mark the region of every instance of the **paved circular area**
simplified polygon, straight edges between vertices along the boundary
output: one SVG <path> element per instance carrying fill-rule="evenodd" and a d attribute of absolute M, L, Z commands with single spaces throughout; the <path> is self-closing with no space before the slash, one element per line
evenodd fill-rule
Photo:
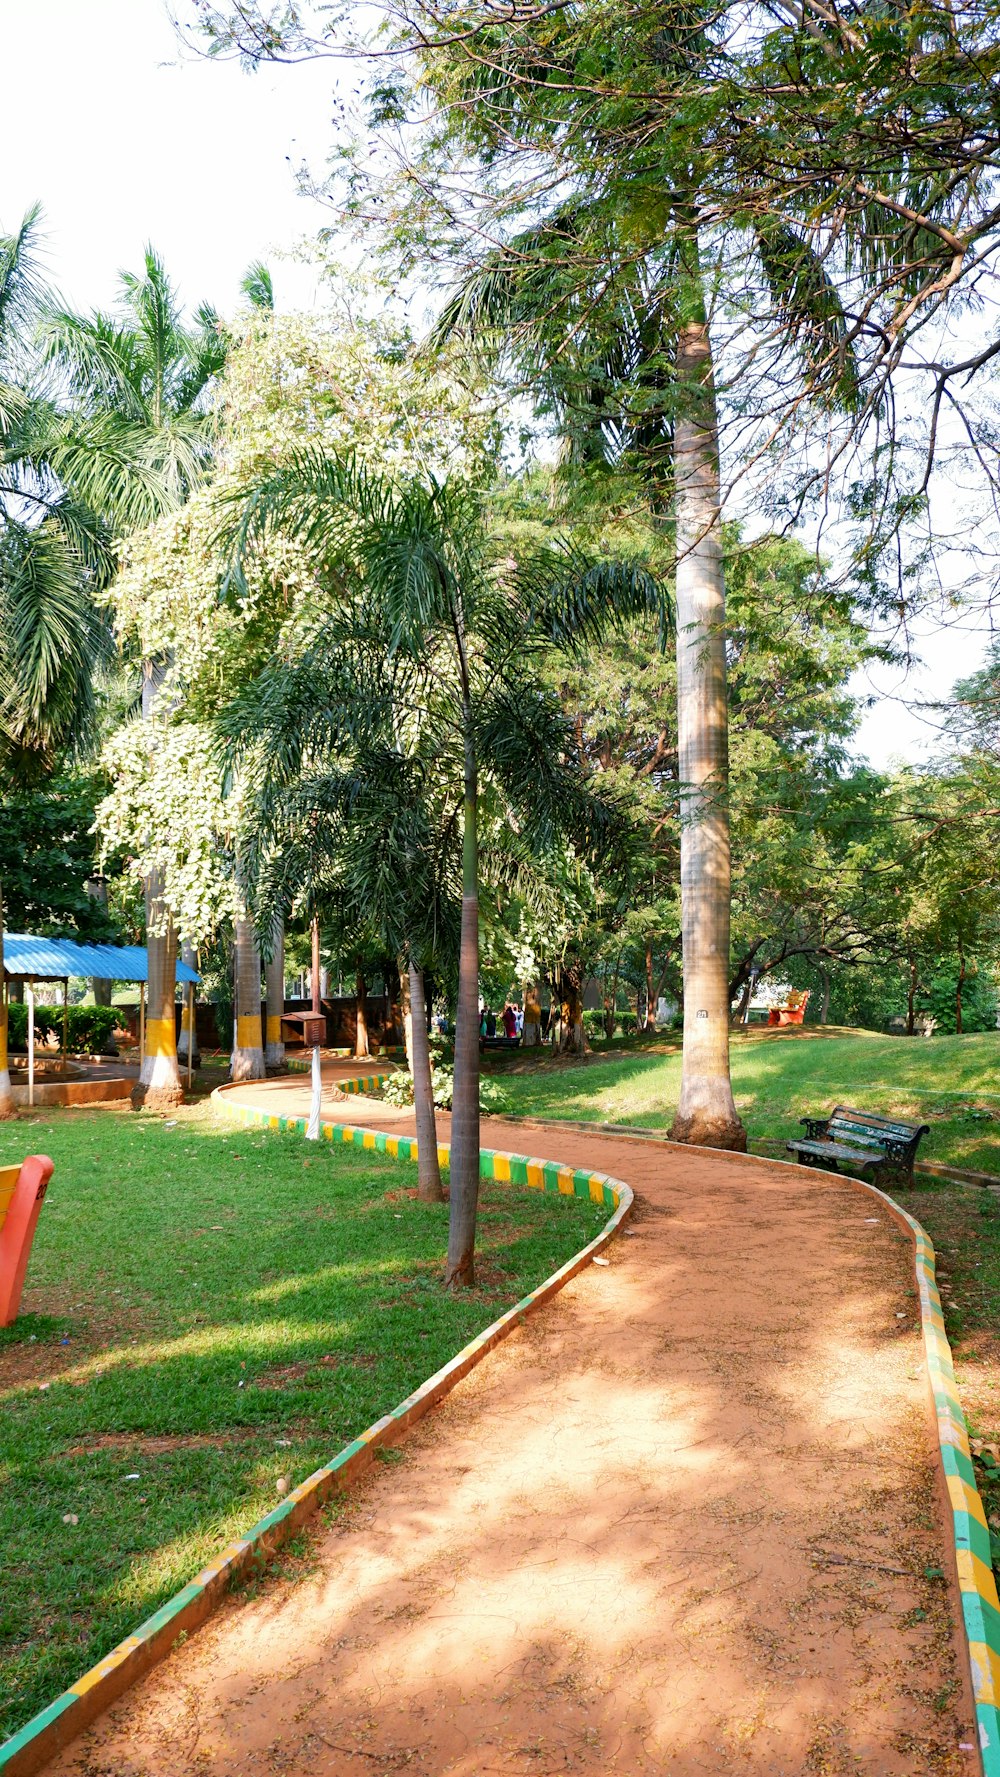
<path fill-rule="evenodd" d="M 973 1772 L 971 1712 L 949 1587 L 947 1546 L 933 1468 L 910 1247 L 877 1200 L 840 1179 L 624 1139 L 488 1122 L 483 1142 L 609 1172 L 630 1181 L 639 1199 L 631 1231 L 498 1349 L 407 1439 L 400 1463 L 379 1464 L 334 1520 L 317 1529 L 306 1577 L 275 1579 L 225 1608 L 49 1767 L 64 1777 L 264 1777 L 349 1777 L 406 1771 L 426 1777 L 549 1777 L 552 1773 L 897 1777 Z M 324 1107 L 336 1119 L 408 1131 L 410 1118 L 359 1098 Z M 306 1083 L 281 1081 L 242 1090 L 288 1115 L 302 1114 Z"/>

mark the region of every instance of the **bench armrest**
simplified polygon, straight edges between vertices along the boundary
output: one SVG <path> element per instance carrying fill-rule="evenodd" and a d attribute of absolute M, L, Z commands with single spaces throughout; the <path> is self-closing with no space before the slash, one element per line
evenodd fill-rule
<path fill-rule="evenodd" d="M 807 1117 L 800 1119 L 800 1124 L 806 1129 L 808 1138 L 814 1140 L 827 1134 L 829 1127 L 829 1118 L 813 1118 Z"/>

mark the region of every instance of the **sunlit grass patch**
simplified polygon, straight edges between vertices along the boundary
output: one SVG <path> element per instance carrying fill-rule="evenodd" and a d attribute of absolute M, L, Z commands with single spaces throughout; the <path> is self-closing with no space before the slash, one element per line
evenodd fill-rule
<path fill-rule="evenodd" d="M 103 1106 L 24 1120 L 0 1131 L 0 1164 L 36 1150 L 53 1156 L 55 1172 L 33 1252 L 22 1317 L 0 1346 L 0 1733 L 10 1733 L 192 1577 L 201 1565 L 429 1375 L 596 1232 L 607 1214 L 589 1203 L 483 1183 L 483 1287 L 455 1298 L 441 1289 L 448 1206 L 421 1204 L 400 1189 L 415 1184 L 415 1167 L 335 1143 L 306 1148 L 300 1137 L 222 1125 L 205 1106 L 165 1121 Z"/>
<path fill-rule="evenodd" d="M 1000 1174 L 1000 1033 L 922 1040 L 862 1033 L 825 1037 L 807 1030 L 801 1035 L 735 1037 L 732 1048 L 732 1076 L 735 1099 L 753 1144 L 780 1144 L 799 1131 L 798 1120 L 845 1102 L 864 1109 L 928 1122 L 931 1132 L 922 1142 L 919 1157 Z M 635 1055 L 564 1070 L 549 1067 L 504 1078 L 504 1088 L 515 1114 L 599 1121 L 667 1130 L 675 1114 L 681 1079 L 681 1055 Z"/>

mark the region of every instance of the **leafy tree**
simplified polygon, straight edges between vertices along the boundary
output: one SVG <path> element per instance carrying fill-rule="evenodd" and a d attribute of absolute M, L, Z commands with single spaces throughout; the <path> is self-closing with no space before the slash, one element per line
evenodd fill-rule
<path fill-rule="evenodd" d="M 479 1174 L 479 893 L 480 786 L 485 773 L 524 845 L 544 849 L 572 823 L 579 838 L 597 843 L 610 815 L 565 760 L 567 733 L 561 713 L 538 689 L 532 661 L 548 646 L 594 639 L 614 620 L 663 607 L 658 582 L 634 563 L 593 562 L 569 546 L 552 545 L 518 561 L 502 551 L 476 491 L 463 482 L 389 479 L 347 458 L 302 451 L 280 470 L 232 496 L 238 512 L 233 535 L 234 589 L 240 591 L 242 566 L 272 530 L 303 539 L 328 582 L 338 588 L 361 586 L 377 632 L 387 633 L 389 654 L 405 656 L 418 670 L 424 688 L 402 720 L 430 721 L 443 742 L 436 764 L 449 772 L 462 834 L 462 886 L 451 1154 L 450 1231 L 446 1280 L 451 1286 L 473 1282 Z M 327 620 L 345 650 L 357 641 L 356 616 L 349 604 Z M 335 721 L 343 708 L 336 700 L 329 707 Z M 364 675 L 368 696 L 376 681 Z"/>
<path fill-rule="evenodd" d="M 757 476 L 762 500 L 787 513 L 829 498 L 831 475 L 852 476 L 850 510 L 867 536 L 860 556 L 874 588 L 880 549 L 923 504 L 942 414 L 959 377 L 1000 351 L 932 358 L 925 459 L 916 473 L 888 391 L 896 372 L 924 356 L 915 342 L 944 298 L 995 249 L 991 154 L 980 138 L 991 104 L 986 76 L 974 77 L 973 124 L 965 108 L 966 61 L 995 39 L 994 15 L 923 17 L 918 31 L 886 26 L 882 5 L 854 7 L 849 21 L 819 4 L 804 13 L 714 6 L 690 13 L 616 3 L 598 8 L 530 6 L 500 21 L 491 5 L 469 0 L 443 18 L 427 0 L 389 34 L 400 60 L 388 85 L 382 33 L 371 115 L 375 130 L 412 126 L 394 144 L 404 164 L 397 203 L 387 202 L 382 161 L 377 212 L 360 158 L 350 167 L 343 214 L 389 217 L 383 233 L 407 266 L 450 255 L 465 275 L 441 326 L 508 358 L 537 407 L 553 416 L 575 471 L 632 461 L 646 475 L 657 510 L 672 516 L 677 586 L 682 908 L 686 984 L 684 1079 L 674 1137 L 744 1146 L 728 1080 L 726 983 L 730 886 L 719 416 L 713 359 L 720 353 L 737 472 L 802 442 L 797 478 Z M 327 52 L 343 35 L 343 15 L 299 6 L 279 14 L 248 5 L 198 8 L 213 54 L 236 52 L 249 62 Z M 856 450 L 873 445 L 865 470 L 855 475 Z"/>
<path fill-rule="evenodd" d="M 96 807 L 105 786 L 100 779 L 66 775 L 48 780 L 44 786 L 16 792 L 0 803 L 0 854 L 4 859 L 4 891 L 7 923 L 16 930 L 96 942 L 117 942 L 117 928 L 101 901 L 86 891 L 86 882 L 97 874 L 96 842 L 92 831 Z"/>

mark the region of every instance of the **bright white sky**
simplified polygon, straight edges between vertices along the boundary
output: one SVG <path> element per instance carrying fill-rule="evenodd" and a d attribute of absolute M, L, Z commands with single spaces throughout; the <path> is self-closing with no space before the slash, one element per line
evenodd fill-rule
<path fill-rule="evenodd" d="M 0 229 L 12 229 L 37 198 L 45 205 L 50 278 L 71 306 L 84 309 L 112 301 L 119 267 L 137 268 L 145 241 L 157 246 L 186 303 L 207 299 L 225 312 L 236 306 L 240 276 L 252 259 L 265 258 L 271 265 L 280 309 L 310 308 L 317 302 L 314 276 L 306 267 L 277 258 L 325 222 L 320 205 L 297 194 L 294 171 L 303 161 L 321 169 L 335 133 L 331 93 L 340 82 L 347 98 L 354 71 L 330 62 L 245 74 L 234 64 L 181 60 L 164 0 L 0 0 L 0 41 L 3 45 L 5 153 L 0 158 Z M 974 671 L 982 659 L 985 637 L 973 630 L 950 629 L 919 636 L 926 667 L 902 680 L 898 672 L 881 672 L 855 686 L 860 695 L 875 690 L 880 701 L 864 719 L 860 744 L 877 766 L 896 756 L 920 761 L 939 747 L 938 729 L 908 708 L 916 701 L 945 696 L 955 679 Z"/>

